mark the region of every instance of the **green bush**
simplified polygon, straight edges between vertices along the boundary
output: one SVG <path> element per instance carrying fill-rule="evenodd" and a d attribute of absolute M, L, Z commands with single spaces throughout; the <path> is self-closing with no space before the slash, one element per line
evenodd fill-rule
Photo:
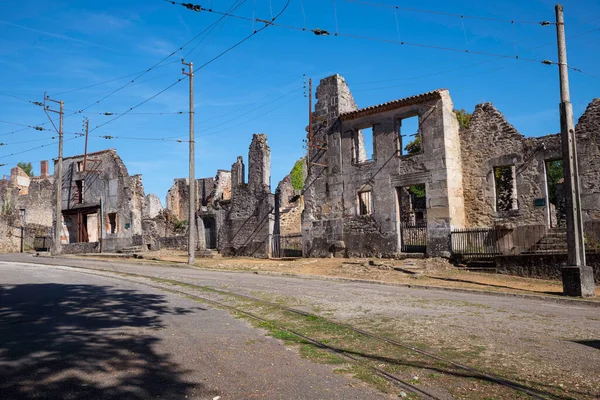
<path fill-rule="evenodd" d="M 295 164 L 290 174 L 292 186 L 295 190 L 302 190 L 304 186 L 304 159 L 299 159 Z"/>

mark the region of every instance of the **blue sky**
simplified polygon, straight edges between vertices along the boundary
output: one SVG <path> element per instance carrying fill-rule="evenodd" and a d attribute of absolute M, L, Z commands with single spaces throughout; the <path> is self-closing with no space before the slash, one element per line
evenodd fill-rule
<path fill-rule="evenodd" d="M 528 23 L 554 19 L 554 2 L 545 0 L 519 1 L 445 1 L 387 0 L 389 5 L 505 20 L 486 20 L 382 7 L 341 0 L 293 0 L 277 22 L 289 26 L 326 29 L 333 34 L 328 37 L 272 25 L 214 62 L 196 71 L 195 87 L 196 127 L 196 177 L 214 176 L 217 169 L 229 169 L 239 154 L 246 160 L 252 133 L 266 133 L 272 153 L 272 187 L 289 172 L 295 161 L 303 155 L 307 109 L 303 76 L 312 77 L 315 84 L 322 78 L 337 72 L 346 78 L 359 108 L 439 88 L 449 88 L 455 107 L 472 111 L 477 103 L 492 102 L 520 132 L 529 137 L 559 132 L 559 91 L 557 67 L 540 64 L 539 60 L 557 61 L 555 27 Z M 7 174 L 18 161 L 32 161 L 37 175 L 40 161 L 57 157 L 56 135 L 52 130 L 40 131 L 5 122 L 51 128 L 42 109 L 26 101 L 41 101 L 44 92 L 66 103 L 64 156 L 84 153 L 84 140 L 74 134 L 82 131 L 83 117 L 89 118 L 91 131 L 88 151 L 116 148 L 132 174 L 142 173 L 146 193 L 154 193 L 163 199 L 174 178 L 188 176 L 188 146 L 171 140 L 188 136 L 188 114 L 176 114 L 188 108 L 188 83 L 186 79 L 127 114 L 94 130 L 117 115 L 107 116 L 101 113 L 122 113 L 166 88 L 182 77 L 180 59 L 192 60 L 197 68 L 265 24 L 229 18 L 120 91 L 119 88 L 173 52 L 215 22 L 221 16 L 207 12 L 197 13 L 161 0 L 129 1 L 0 1 L 0 121 L 0 165 L 0 175 Z M 596 0 L 564 0 L 569 64 L 590 74 L 600 76 L 600 3 Z M 600 97 L 600 79 L 571 70 L 571 95 L 577 119 L 594 97 Z M 247 0 L 235 11 L 236 15 L 265 19 L 277 14 L 288 0 Z M 470 53 L 355 38 L 346 35 L 368 37 L 463 50 L 468 49 Z M 201 5 L 220 11 L 227 11 L 235 0 L 205 0 Z M 473 52 L 518 56 L 524 60 L 480 55 Z M 100 138 L 107 135 L 117 139 Z"/>

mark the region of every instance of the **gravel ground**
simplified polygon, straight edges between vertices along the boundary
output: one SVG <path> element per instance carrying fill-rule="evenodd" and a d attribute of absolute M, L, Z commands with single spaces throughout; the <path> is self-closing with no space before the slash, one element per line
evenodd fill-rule
<path fill-rule="evenodd" d="M 485 370 L 561 391 L 569 398 L 593 399 L 600 398 L 600 382 L 596 379 L 600 374 L 600 308 L 517 298 L 359 283 L 337 282 L 260 275 L 249 273 L 230 273 L 181 268 L 135 265 L 125 263 L 54 259 L 42 261 L 140 274 L 218 288 L 278 301 L 286 305 L 299 307 L 337 321 L 350 323 L 412 343 Z"/>

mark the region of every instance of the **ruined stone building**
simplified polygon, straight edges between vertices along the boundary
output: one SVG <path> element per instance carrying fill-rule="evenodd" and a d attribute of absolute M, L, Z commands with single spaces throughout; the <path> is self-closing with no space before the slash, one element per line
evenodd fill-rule
<path fill-rule="evenodd" d="M 289 176 L 280 182 L 276 191 L 277 195 L 270 192 L 270 151 L 265 134 L 254 134 L 249 147 L 247 181 L 246 180 L 246 166 L 241 155 L 232 166 L 231 171 L 219 170 L 214 178 L 204 178 L 196 180 L 197 200 L 195 210 L 197 221 L 199 255 L 211 255 L 207 250 L 213 250 L 225 256 L 271 257 L 273 253 L 273 237 L 283 235 L 297 235 L 300 244 L 302 201 L 299 191 L 294 190 Z M 167 209 L 182 220 L 187 220 L 189 207 L 188 180 L 183 178 L 175 180 L 167 195 Z M 276 197 L 280 199 L 276 205 Z"/>
<path fill-rule="evenodd" d="M 266 134 L 254 134 L 250 146 L 248 156 L 248 181 L 245 180 L 245 166 L 241 157 L 232 165 L 231 174 L 231 201 L 228 207 L 224 211 L 223 224 L 218 234 L 220 254 L 225 255 L 268 257 L 272 254 L 272 238 L 274 223 L 274 211 L 275 201 L 270 189 L 270 149 L 267 143 Z"/>
<path fill-rule="evenodd" d="M 448 237 L 452 228 L 465 226 L 464 200 L 462 191 L 463 175 L 458 124 L 454 114 L 452 101 L 447 90 L 439 90 L 362 109 L 357 107 L 347 85 L 341 76 L 337 75 L 322 80 L 317 90 L 313 124 L 314 142 L 320 145 L 309 148 L 309 172 L 305 186 L 305 208 L 302 221 L 304 254 L 310 256 L 327 256 L 335 252 L 350 256 L 373 255 L 392 256 L 402 251 L 402 220 L 409 220 L 399 211 L 403 209 L 402 203 L 412 199 L 407 192 L 412 187 L 424 187 L 426 194 L 426 215 L 420 215 L 427 228 L 427 252 L 432 255 L 443 255 L 448 252 Z M 416 137 L 420 138 L 420 150 L 412 154 L 402 154 L 402 150 Z M 418 132 L 406 132 L 403 128 L 404 121 L 412 118 L 417 119 Z M 371 131 L 372 149 L 365 148 L 365 131 Z"/>
<path fill-rule="evenodd" d="M 12 168 L 9 179 L 3 178 L 0 183 L 0 252 L 15 252 L 20 250 L 21 242 L 21 227 L 23 227 L 23 238 L 25 250 L 30 250 L 35 248 L 44 249 L 51 247 L 51 232 L 53 220 L 53 176 L 48 174 L 48 161 L 41 161 L 40 166 L 40 175 L 31 177 L 18 167 Z M 36 242 L 36 238 L 41 239 Z"/>
<path fill-rule="evenodd" d="M 142 212 L 144 197 L 141 175 L 130 176 L 125 165 L 114 149 L 110 149 L 87 154 L 63 158 L 62 201 L 62 231 L 61 235 L 62 253 L 81 252 L 113 252 L 134 245 L 134 237 L 140 238 L 142 234 Z"/>
<path fill-rule="evenodd" d="M 543 225 L 549 227 L 556 225 L 556 204 L 552 204 L 547 182 L 549 163 L 562 160 L 561 138 L 560 134 L 556 134 L 532 138 L 526 138 L 507 122 L 503 115 L 489 102 L 476 107 L 468 128 L 461 131 L 461 151 L 468 156 L 463 158 L 463 169 L 469 173 L 464 175 L 464 189 L 465 207 L 468 225 L 475 227 L 498 225 L 513 227 L 519 225 Z M 590 103 L 578 122 L 575 129 L 578 149 L 583 221 L 600 220 L 600 99 L 596 99 Z"/>
<path fill-rule="evenodd" d="M 358 108 L 344 79 L 336 75 L 322 79 L 316 93 L 317 101 L 313 115 L 312 138 L 308 154 L 308 174 L 305 184 L 302 230 L 304 255 L 321 257 L 330 255 L 365 256 L 392 256 L 417 249 L 433 256 L 449 256 L 451 231 L 459 228 L 501 226 L 512 231 L 524 225 L 540 225 L 540 236 L 555 226 L 560 218 L 560 184 L 550 190 L 548 169 L 562 158 L 560 136 L 556 134 L 537 138 L 525 138 L 490 104 L 477 105 L 467 129 L 460 129 L 448 90 L 442 89 L 365 108 Z M 600 220 L 600 99 L 595 99 L 587 108 L 576 126 L 584 221 Z M 541 239 L 532 237 L 531 244 Z"/>

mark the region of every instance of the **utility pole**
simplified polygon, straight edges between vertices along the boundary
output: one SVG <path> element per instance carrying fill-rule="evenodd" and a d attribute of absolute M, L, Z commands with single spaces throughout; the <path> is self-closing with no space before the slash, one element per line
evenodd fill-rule
<path fill-rule="evenodd" d="M 83 171 L 86 172 L 87 171 L 86 167 L 87 161 L 87 151 L 89 132 L 89 119 L 85 117 L 85 127 L 84 125 L 85 131 L 85 137 L 84 154 L 83 167 Z"/>
<path fill-rule="evenodd" d="M 563 8 L 561 4 L 557 4 L 555 8 L 556 12 L 556 19 L 561 102 L 560 107 L 560 117 L 565 193 L 567 228 L 568 259 L 567 266 L 562 268 L 563 294 L 570 296 L 594 297 L 595 293 L 594 286 L 593 269 L 585 264 L 585 251 L 581 205 L 575 129 L 572 104 L 570 98 Z"/>
<path fill-rule="evenodd" d="M 63 129 L 64 107 L 64 102 L 50 99 L 44 92 L 44 100 L 43 107 L 46 114 L 57 132 L 59 136 L 58 153 L 58 158 L 55 170 L 56 203 L 55 208 L 55 234 L 53 246 L 51 254 L 56 255 L 60 254 L 61 250 L 62 213 L 62 174 L 63 152 Z M 57 128 L 49 114 L 49 112 L 59 113 L 59 127 Z M 46 101 L 54 102 L 59 104 L 59 110 L 52 110 L 49 105 L 46 105 Z"/>
<path fill-rule="evenodd" d="M 188 264 L 193 265 L 195 260 L 196 240 L 196 223 L 195 219 L 196 199 L 195 171 L 194 126 L 194 95 L 193 80 L 194 76 L 193 71 L 193 62 L 187 63 L 182 58 L 182 64 L 188 66 L 189 72 L 186 73 L 184 68 L 181 73 L 189 77 L 189 210 L 188 233 Z"/>

